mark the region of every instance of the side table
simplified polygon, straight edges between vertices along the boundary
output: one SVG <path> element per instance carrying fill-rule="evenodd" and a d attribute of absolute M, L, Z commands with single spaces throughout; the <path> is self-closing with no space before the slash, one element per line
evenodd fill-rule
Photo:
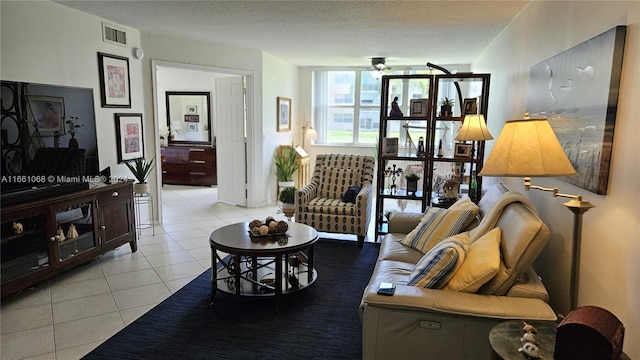
<path fill-rule="evenodd" d="M 498 324 L 492 328 L 489 334 L 489 340 L 492 350 L 492 359 L 513 360 L 522 360 L 528 358 L 517 350 L 523 346 L 520 340 L 523 334 L 524 321 L 520 320 L 510 320 Z M 540 351 L 541 359 L 554 359 L 554 355 L 556 335 L 556 328 L 559 322 L 549 321 L 525 321 L 529 324 L 535 327 L 537 332 L 538 347 Z M 623 353 L 620 360 L 629 360 L 629 357 Z"/>
<path fill-rule="evenodd" d="M 154 217 L 153 196 L 149 193 L 134 193 L 135 216 L 136 218 L 136 229 L 138 233 L 138 239 L 141 235 L 142 229 L 152 228 L 152 236 L 155 236 L 155 221 Z M 147 221 L 142 221 L 141 216 L 141 209 L 144 205 L 148 205 L 150 209 L 150 215 Z"/>

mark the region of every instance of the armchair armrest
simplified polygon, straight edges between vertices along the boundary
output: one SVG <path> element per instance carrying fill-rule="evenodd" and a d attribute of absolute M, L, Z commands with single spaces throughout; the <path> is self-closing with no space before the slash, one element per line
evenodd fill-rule
<path fill-rule="evenodd" d="M 476 294 L 434 289 L 429 289 L 400 284 L 396 284 L 395 295 L 387 296 L 377 294 L 377 284 L 370 284 L 364 291 L 360 312 L 362 317 L 366 307 L 370 306 L 391 309 L 399 309 L 409 311 L 449 314 L 459 316 L 468 316 L 486 318 L 509 319 L 546 320 L 552 321 L 557 319 L 556 315 L 550 306 L 540 299 Z"/>
<path fill-rule="evenodd" d="M 297 190 L 296 191 L 295 200 L 296 204 L 296 208 L 299 208 L 301 206 L 305 206 L 309 201 L 317 196 L 319 184 L 315 182 L 312 182 Z"/>

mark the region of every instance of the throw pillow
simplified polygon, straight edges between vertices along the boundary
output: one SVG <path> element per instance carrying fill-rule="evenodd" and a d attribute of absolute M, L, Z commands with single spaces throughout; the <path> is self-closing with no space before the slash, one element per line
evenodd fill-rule
<path fill-rule="evenodd" d="M 465 223 L 462 228 L 465 229 L 474 221 L 479 213 L 480 209 L 469 197 L 465 197 L 456 201 L 454 204 L 449 207 L 449 209 L 456 210 L 469 210 L 473 212 L 469 217 Z"/>
<path fill-rule="evenodd" d="M 492 230 L 471 244 L 465 258 L 464 262 L 458 270 L 444 287 L 445 290 L 476 293 L 478 289 L 497 274 L 500 264 L 500 252 L 501 230 L 497 227 Z"/>
<path fill-rule="evenodd" d="M 405 236 L 401 243 L 424 253 L 426 253 L 442 240 L 459 233 L 472 212 L 469 210 L 462 210 L 435 208 L 431 207 L 427 211 L 415 229 Z"/>
<path fill-rule="evenodd" d="M 343 196 L 341 197 L 341 201 L 347 203 L 354 203 L 356 202 L 356 198 L 359 192 L 360 192 L 360 188 L 361 187 L 353 185 L 355 186 L 350 186 Z"/>
<path fill-rule="evenodd" d="M 460 267 L 463 264 L 468 247 L 468 234 L 460 234 L 443 240 L 421 258 L 416 265 L 409 278 L 408 285 L 427 288 L 440 289 L 444 286 Z"/>

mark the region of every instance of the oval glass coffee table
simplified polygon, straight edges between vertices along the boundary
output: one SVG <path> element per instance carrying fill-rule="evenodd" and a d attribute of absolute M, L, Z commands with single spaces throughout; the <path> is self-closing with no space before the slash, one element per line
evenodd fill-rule
<path fill-rule="evenodd" d="M 298 291 L 307 287 L 314 283 L 317 277 L 317 273 L 313 266 L 313 246 L 318 239 L 318 231 L 306 225 L 288 222 L 289 228 L 285 235 L 279 236 L 256 237 L 249 233 L 248 222 L 226 225 L 212 232 L 209 240 L 212 254 L 211 302 L 213 303 L 217 290 L 240 296 L 275 296 L 277 308 L 281 295 Z"/>

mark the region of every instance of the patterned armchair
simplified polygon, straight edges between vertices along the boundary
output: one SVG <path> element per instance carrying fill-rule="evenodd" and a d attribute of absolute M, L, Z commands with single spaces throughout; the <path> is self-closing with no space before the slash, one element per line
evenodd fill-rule
<path fill-rule="evenodd" d="M 317 155 L 311 182 L 296 192 L 296 222 L 308 225 L 322 232 L 353 234 L 357 236 L 359 248 L 363 246 L 364 241 L 371 216 L 373 190 L 372 185 L 375 161 L 374 156 L 330 154 Z M 341 201 L 341 197 L 345 194 L 350 186 L 359 186 L 360 190 L 355 199 L 355 203 Z"/>

